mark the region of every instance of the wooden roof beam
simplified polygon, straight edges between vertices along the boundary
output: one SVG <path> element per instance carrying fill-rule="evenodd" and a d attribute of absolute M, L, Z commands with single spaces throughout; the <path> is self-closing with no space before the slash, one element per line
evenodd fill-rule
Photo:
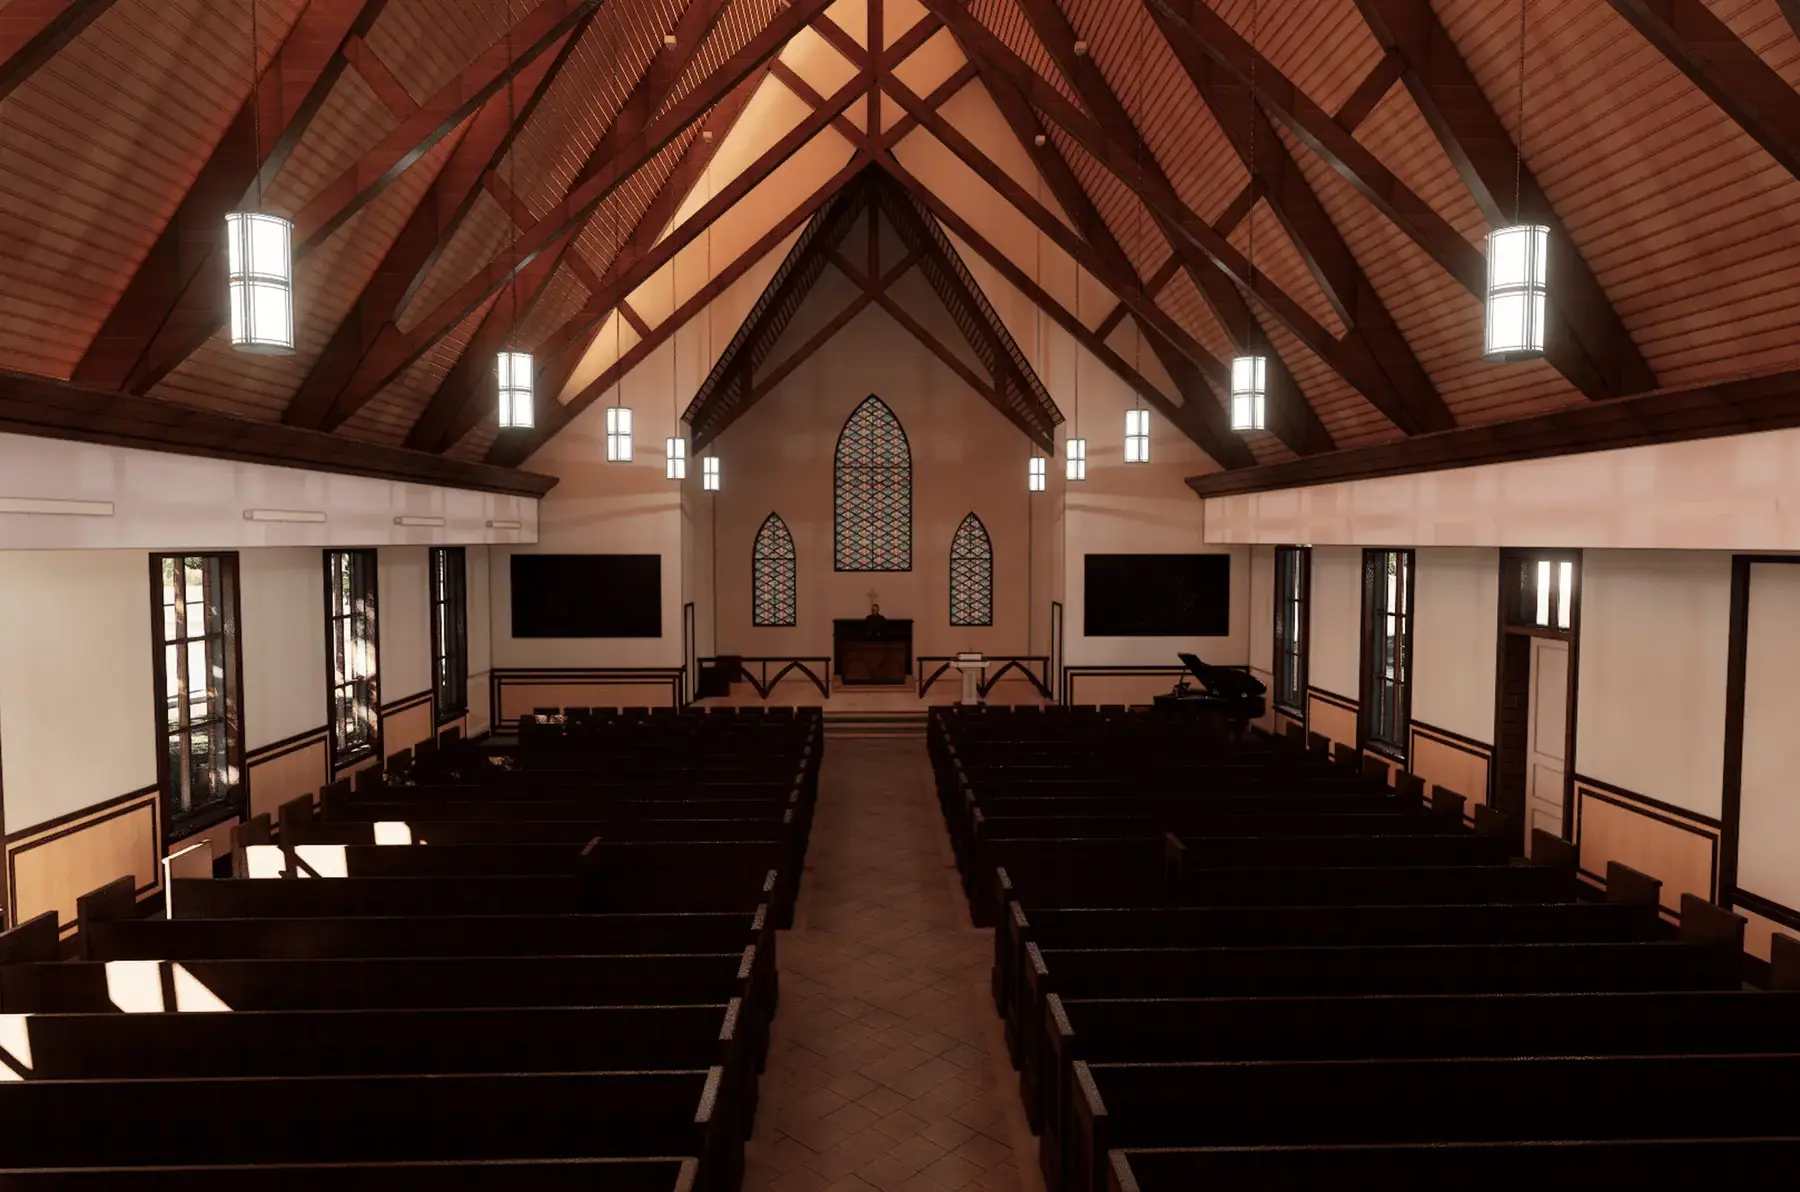
<path fill-rule="evenodd" d="M 1707 7 L 1703 0 L 1611 0 L 1611 7 L 1796 178 L 1800 178 L 1800 93 Z M 1784 9 L 1800 34 L 1800 3 L 1784 0 Z"/>
<path fill-rule="evenodd" d="M 599 204 L 750 75 L 758 71 L 830 0 L 795 0 L 715 71 L 636 134 L 623 139 L 602 168 L 551 208 L 507 248 L 429 312 L 407 334 L 385 338 L 370 355 L 339 399 L 342 404 L 359 404 L 384 387 L 502 288 L 538 255 L 552 248 L 566 233 L 582 224 Z"/>
<path fill-rule="evenodd" d="M 74 383 L 144 393 L 180 360 L 159 366 L 149 357 L 158 337 L 186 301 L 213 303 L 213 329 L 227 313 L 227 280 L 220 254 L 225 237 L 225 216 L 248 205 L 272 183 L 349 64 L 345 45 L 369 30 L 385 8 L 386 0 L 320 0 L 307 6 L 272 57 L 121 294 L 71 374 Z"/>
<path fill-rule="evenodd" d="M 112 6 L 113 0 L 12 0 L 0 9 L 0 101 L 5 100 L 13 91 Z"/>
<path fill-rule="evenodd" d="M 556 55 L 543 55 L 515 76 L 512 91 L 526 95 L 522 104 L 502 93 L 491 96 L 480 108 L 438 174 L 287 406 L 282 420 L 290 425 L 316 428 L 380 338 L 399 334 L 391 325 L 409 303 L 473 208 L 487 182 L 549 91 L 550 85 L 574 52 L 587 25 L 574 28 Z"/>
<path fill-rule="evenodd" d="M 505 346 L 522 318 L 536 308 L 565 259 L 580 258 L 574 247 L 582 229 L 574 228 L 507 283 L 511 299 L 494 303 L 459 357 L 409 431 L 405 446 L 416 449 L 448 450 L 457 440 L 442 441 L 450 424 L 484 387 L 491 359 Z M 613 123 L 592 148 L 575 178 L 586 178 L 613 156 L 624 139 L 641 133 L 650 116 L 665 103 L 697 48 L 703 43 L 726 6 L 726 0 L 688 0 L 674 30 L 675 44 L 655 55 L 619 108 Z M 335 428 L 355 412 L 347 403 L 334 405 L 325 422 Z M 530 212 L 522 206 L 512 213 L 515 229 L 531 226 Z"/>
<path fill-rule="evenodd" d="M 1528 165 L 1521 168 L 1515 144 L 1428 0 L 1358 0 L 1358 6 L 1380 44 L 1404 60 L 1403 82 L 1492 226 L 1512 223 L 1515 211 L 1550 228 L 1552 287 L 1545 356 L 1574 385 L 1593 400 L 1652 390 L 1658 381 Z M 1775 81 L 1799 110 L 1800 100 L 1776 76 Z"/>
<path fill-rule="evenodd" d="M 1163 32 L 1180 64 L 1254 179 L 1262 180 L 1270 208 L 1346 328 L 1340 350 L 1364 358 L 1363 369 L 1373 368 L 1388 379 L 1390 408 L 1374 392 L 1364 394 L 1401 429 L 1412 434 L 1454 426 L 1453 416 L 1330 216 L 1248 88 L 1186 43 L 1168 39 L 1169 17 L 1153 5 L 1148 10 Z"/>

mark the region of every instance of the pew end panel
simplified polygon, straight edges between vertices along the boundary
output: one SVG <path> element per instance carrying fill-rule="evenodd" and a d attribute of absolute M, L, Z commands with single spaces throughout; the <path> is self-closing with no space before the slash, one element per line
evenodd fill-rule
<path fill-rule="evenodd" d="M 1800 940 L 1784 933 L 1774 933 L 1771 943 L 1771 958 L 1769 970 L 1769 988 L 1773 990 L 1800 991 Z"/>
<path fill-rule="evenodd" d="M 1662 881 L 1658 879 L 1615 860 L 1610 860 L 1607 865 L 1606 882 L 1606 901 L 1611 903 L 1636 904 L 1646 904 L 1654 908 L 1660 908 Z"/>
<path fill-rule="evenodd" d="M 131 876 L 122 877 L 77 898 L 77 934 L 83 941 L 80 946 L 83 957 L 87 959 L 86 927 L 92 923 L 138 917 L 139 911 L 135 891 L 135 881 Z"/>
<path fill-rule="evenodd" d="M 0 965 L 33 962 L 52 962 L 61 959 L 60 923 L 58 913 L 53 910 L 42 913 L 0 935 Z"/>

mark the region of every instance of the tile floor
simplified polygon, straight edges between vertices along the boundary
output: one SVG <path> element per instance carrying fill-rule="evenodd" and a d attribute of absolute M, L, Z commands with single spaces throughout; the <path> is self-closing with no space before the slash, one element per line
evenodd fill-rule
<path fill-rule="evenodd" d="M 780 940 L 782 995 L 755 1135 L 748 1147 L 745 1192 L 863 1192 L 873 1189 L 913 1192 L 1042 1192 L 1042 1181 L 987 987 L 992 935 L 971 927 L 935 799 L 923 740 L 834 740 L 828 748 L 795 928 Z"/>

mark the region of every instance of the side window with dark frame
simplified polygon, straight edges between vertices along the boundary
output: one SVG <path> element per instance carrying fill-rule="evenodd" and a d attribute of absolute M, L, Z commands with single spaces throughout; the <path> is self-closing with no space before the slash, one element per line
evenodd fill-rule
<path fill-rule="evenodd" d="M 242 809 L 242 728 L 239 702 L 241 657 L 238 633 L 237 560 L 236 553 L 150 555 L 152 611 L 156 642 L 153 658 L 157 727 L 163 739 L 158 755 L 158 781 L 164 804 L 165 833 L 171 840 Z"/>
<path fill-rule="evenodd" d="M 349 765 L 377 751 L 379 740 L 379 717 L 377 591 L 377 551 L 370 549 L 354 550 L 329 550 L 325 552 L 325 608 L 327 635 L 328 703 L 334 769 Z"/>
<path fill-rule="evenodd" d="M 1304 718 L 1308 678 L 1308 614 L 1310 591 L 1311 551 L 1309 547 L 1277 547 L 1275 557 L 1274 664 L 1276 708 Z"/>
<path fill-rule="evenodd" d="M 430 594 L 434 688 L 437 725 L 442 725 L 467 713 L 467 640 L 466 553 L 463 547 L 441 547 L 430 550 Z"/>
<path fill-rule="evenodd" d="M 1410 717 L 1410 686 L 1412 631 L 1414 551 L 1408 550 L 1364 550 L 1363 563 L 1362 719 L 1365 743 L 1379 752 L 1403 759 L 1407 754 Z"/>

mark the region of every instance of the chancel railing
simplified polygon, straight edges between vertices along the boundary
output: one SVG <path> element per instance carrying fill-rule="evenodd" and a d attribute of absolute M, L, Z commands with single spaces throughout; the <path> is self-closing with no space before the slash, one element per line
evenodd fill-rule
<path fill-rule="evenodd" d="M 989 665 L 978 684 L 978 692 L 984 700 L 994 687 L 1008 674 L 1017 673 L 1032 684 L 1035 689 L 1047 699 L 1052 698 L 1048 682 L 1050 672 L 1048 655 L 983 655 L 981 659 Z M 918 694 L 923 699 L 932 686 L 954 668 L 958 656 L 921 656 L 917 658 Z"/>
<path fill-rule="evenodd" d="M 762 700 L 767 700 L 777 685 L 794 673 L 810 681 L 825 699 L 831 696 L 831 658 L 827 656 L 805 657 L 783 656 L 756 657 L 727 655 L 700 659 L 701 674 L 715 681 L 722 670 L 724 683 L 748 682 Z M 724 694 L 709 687 L 702 695 Z"/>

